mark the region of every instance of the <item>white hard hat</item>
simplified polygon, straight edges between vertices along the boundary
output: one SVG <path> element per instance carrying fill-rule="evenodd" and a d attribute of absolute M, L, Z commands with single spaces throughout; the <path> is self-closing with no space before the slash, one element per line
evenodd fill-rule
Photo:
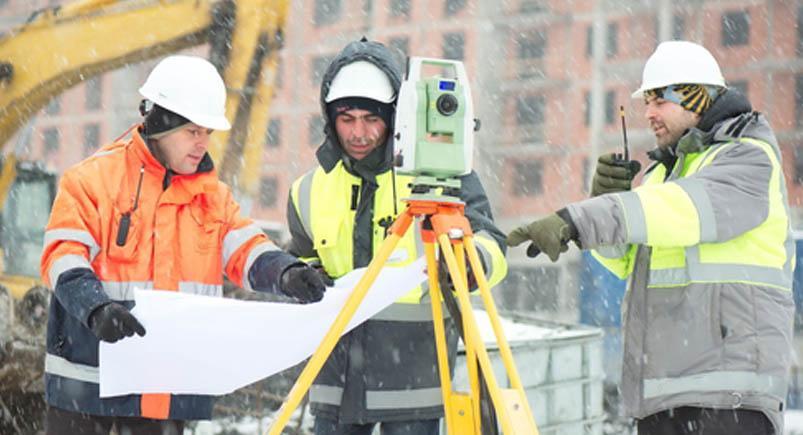
<path fill-rule="evenodd" d="M 675 84 L 692 84 L 711 85 L 725 87 L 725 82 L 718 64 L 710 52 L 702 46 L 688 41 L 667 41 L 660 44 L 646 62 L 643 72 L 642 84 L 639 89 L 632 94 L 632 98 L 640 98 L 646 90 L 660 88 Z"/>
<path fill-rule="evenodd" d="M 364 97 L 384 103 L 391 103 L 395 98 L 395 93 L 392 85 L 386 73 L 371 62 L 362 61 L 356 61 L 344 66 L 338 71 L 331 83 L 325 102 L 328 103 L 337 99 L 347 97 Z"/>
<path fill-rule="evenodd" d="M 226 94 L 225 84 L 214 66 L 208 61 L 200 57 L 177 55 L 167 57 L 156 65 L 139 91 L 142 96 L 156 104 L 188 119 L 199 126 L 215 130 L 229 130 L 231 125 L 225 116 Z"/>

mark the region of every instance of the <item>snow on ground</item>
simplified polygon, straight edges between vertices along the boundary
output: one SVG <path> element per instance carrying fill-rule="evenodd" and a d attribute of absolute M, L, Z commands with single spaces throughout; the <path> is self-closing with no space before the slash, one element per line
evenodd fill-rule
<path fill-rule="evenodd" d="M 194 428 L 186 428 L 183 435 L 216 435 L 226 431 L 229 433 L 236 433 L 244 435 L 260 435 L 266 432 L 272 419 L 266 417 L 260 421 L 255 418 L 245 418 L 237 422 L 223 420 L 207 421 L 198 422 Z"/>
<path fill-rule="evenodd" d="M 193 429 L 187 428 L 183 435 L 214 435 L 222 433 L 235 433 L 245 435 L 260 435 L 265 433 L 271 421 L 271 417 L 266 417 L 260 422 L 253 418 L 246 418 L 237 422 L 221 420 L 209 422 L 199 422 Z M 787 410 L 785 413 L 785 428 L 784 435 L 803 435 L 803 410 Z M 307 430 L 312 429 L 307 426 L 311 419 L 305 419 L 305 426 Z M 291 422 L 294 427 L 296 423 L 295 417 Z"/>
<path fill-rule="evenodd" d="M 261 435 L 266 434 L 273 421 L 273 415 L 260 418 L 251 417 L 229 418 L 221 418 L 210 421 L 199 421 L 186 427 L 183 435 L 218 435 L 222 434 L 231 435 Z M 284 433 L 299 433 L 295 430 L 298 425 L 299 412 L 297 409 L 293 414 Z M 312 434 L 312 429 L 313 419 L 307 411 L 304 417 L 302 428 L 303 433 Z"/>

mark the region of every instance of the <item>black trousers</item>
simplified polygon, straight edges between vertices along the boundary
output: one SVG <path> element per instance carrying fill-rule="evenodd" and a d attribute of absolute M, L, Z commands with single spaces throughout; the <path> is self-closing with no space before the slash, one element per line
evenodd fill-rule
<path fill-rule="evenodd" d="M 770 420 L 760 411 L 741 409 L 721 409 L 690 407 L 680 407 L 675 409 L 654 414 L 638 421 L 638 435 L 771 435 L 775 433 Z"/>
<path fill-rule="evenodd" d="M 46 421 L 46 435 L 109 435 L 114 426 L 117 434 L 126 435 L 182 435 L 185 422 L 176 420 L 158 420 L 135 417 L 116 417 L 98 416 L 71 412 L 48 406 Z"/>

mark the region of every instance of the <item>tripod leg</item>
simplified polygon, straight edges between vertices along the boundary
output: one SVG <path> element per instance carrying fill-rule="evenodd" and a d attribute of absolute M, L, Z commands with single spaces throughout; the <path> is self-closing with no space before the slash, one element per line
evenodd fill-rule
<path fill-rule="evenodd" d="M 464 319 L 464 325 L 466 340 L 466 347 L 475 347 L 479 364 L 488 388 L 491 398 L 504 433 L 509 435 L 514 434 L 539 434 L 532 417 L 526 398 L 522 389 L 512 390 L 502 390 L 495 376 L 487 350 L 480 336 L 476 321 L 471 305 L 465 280 L 457 274 L 459 270 L 455 256 L 448 248 L 451 242 L 447 233 L 441 233 L 438 237 L 449 271 L 455 285 L 458 299 Z M 475 248 L 472 243 L 473 250 L 469 248 L 469 254 L 473 264 L 478 270 L 482 270 Z M 483 283 L 487 291 L 487 282 Z M 496 314 L 494 310 L 490 315 Z"/>
<path fill-rule="evenodd" d="M 480 432 L 484 435 L 493 435 L 498 434 L 498 427 L 495 410 L 492 402 L 484 375 L 478 368 L 478 362 L 476 351 L 473 346 L 466 346 L 466 359 L 469 376 L 470 388 L 476 427 L 480 428 Z M 465 277 L 466 288 L 469 282 L 466 265 L 466 252 L 464 244 L 461 240 L 451 243 L 454 251 L 461 277 Z M 459 315 L 459 308 L 454 304 L 459 316 L 461 324 L 461 331 L 465 331 L 466 326 L 462 323 L 466 321 L 462 315 Z M 461 336 L 465 343 L 465 335 L 461 332 Z M 450 294 L 450 299 L 454 302 L 454 296 Z"/>
<path fill-rule="evenodd" d="M 465 236 L 464 241 L 469 261 L 485 307 L 497 340 L 497 344 L 513 391 L 505 391 L 505 401 L 510 410 L 509 414 L 517 430 L 524 430 L 524 433 L 538 434 L 537 426 L 535 422 L 514 361 L 512 352 L 503 332 L 496 307 L 490 292 L 490 287 L 484 274 L 473 237 Z"/>
<path fill-rule="evenodd" d="M 479 390 L 480 423 L 481 433 L 484 435 L 499 435 L 499 426 L 496 413 L 487 383 L 481 375 Z"/>
<path fill-rule="evenodd" d="M 496 422 L 492 403 L 485 387 L 485 397 L 483 400 L 482 391 L 476 385 L 485 386 L 484 381 L 469 381 L 469 393 L 452 391 L 450 368 L 448 363 L 447 348 L 440 304 L 433 304 L 433 318 L 439 361 L 439 365 L 446 420 L 447 435 L 481 434 L 486 435 L 497 435 Z M 437 268 L 431 266 L 436 262 L 434 240 L 424 247 L 428 256 L 428 270 L 436 272 L 429 274 L 430 282 L 430 296 L 433 301 L 437 301 L 442 298 L 454 322 L 455 327 L 461 339 L 465 342 L 465 336 L 463 332 L 463 319 L 457 302 L 453 294 L 448 288 L 448 278 L 439 274 L 444 271 L 439 263 Z M 469 371 L 474 373 L 469 379 L 481 378 L 481 372 L 478 377 L 475 352 L 471 351 L 471 356 L 467 358 L 467 362 L 474 362 L 469 367 Z M 477 415 L 482 411 L 483 416 Z M 448 289 L 442 292 L 442 288 Z M 488 409 L 491 414 L 489 418 Z"/>
<path fill-rule="evenodd" d="M 482 428 L 481 413 L 481 398 L 480 387 L 482 374 L 478 370 L 476 351 L 475 346 L 465 346 L 466 358 L 470 395 L 473 407 L 473 413 L 476 427 Z M 459 276 L 463 279 L 464 285 L 467 289 L 468 283 L 466 270 L 465 253 L 462 242 L 456 241 L 451 244 L 451 246 L 457 262 Z M 468 318 L 461 315 L 460 320 L 462 324 L 462 330 L 465 331 Z M 465 344 L 466 342 L 465 333 L 462 338 Z"/>
<path fill-rule="evenodd" d="M 452 389 L 448 353 L 442 309 L 440 302 L 441 298 L 441 291 L 438 276 L 438 268 L 435 253 L 435 246 L 434 241 L 425 241 L 424 248 L 426 257 L 430 298 L 432 303 L 433 324 L 441 386 L 442 395 L 444 406 L 444 413 L 447 431 L 450 435 L 454 433 L 452 428 L 457 428 L 459 411 L 454 408 L 459 405 L 452 402 Z"/>
<path fill-rule="evenodd" d="M 510 380 L 511 386 L 516 389 L 522 389 L 522 384 L 515 366 L 513 356 L 508 343 L 504 336 L 498 312 L 496 309 L 487 280 L 484 274 L 476 247 L 472 238 L 470 236 L 465 238 L 468 256 L 478 285 L 479 291 L 496 337 L 501 355 Z"/>
<path fill-rule="evenodd" d="M 409 211 L 402 213 L 392 227 L 390 233 L 368 266 L 366 272 L 357 284 L 329 330 L 303 370 L 295 383 L 269 431 L 269 435 L 279 435 L 289 421 L 292 414 L 298 406 L 325 362 L 338 342 L 343 331 L 357 310 L 374 281 L 401 238 L 407 231 L 413 218 Z"/>

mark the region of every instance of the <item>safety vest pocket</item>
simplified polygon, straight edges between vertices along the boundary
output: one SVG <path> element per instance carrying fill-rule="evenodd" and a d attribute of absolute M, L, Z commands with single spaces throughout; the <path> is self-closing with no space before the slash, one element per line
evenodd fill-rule
<path fill-rule="evenodd" d="M 119 262 L 131 263 L 137 260 L 141 229 L 141 220 L 139 215 L 136 211 L 132 212 L 121 212 L 116 207 L 112 219 L 110 236 L 108 237 L 107 254 L 109 258 Z"/>
<path fill-rule="evenodd" d="M 313 236 L 313 246 L 317 253 L 326 271 L 330 276 L 339 277 L 351 271 L 353 267 L 353 257 L 352 252 L 347 243 L 340 243 L 341 234 L 339 225 L 323 225 L 316 229 Z"/>
<path fill-rule="evenodd" d="M 197 240 L 197 248 L 200 253 L 205 254 L 215 250 L 220 251 L 221 247 L 220 236 L 222 226 L 222 222 L 210 222 L 201 226 L 198 239 Z"/>
<path fill-rule="evenodd" d="M 715 285 L 721 288 L 720 319 L 720 334 L 723 339 L 723 355 L 731 369 L 751 369 L 762 363 L 766 359 L 777 359 L 781 354 L 773 354 L 767 358 L 762 358 L 761 346 L 764 346 L 762 336 L 773 329 L 765 319 L 770 317 L 778 318 L 782 313 L 775 304 L 769 303 L 771 290 L 744 283 L 722 283 Z"/>
<path fill-rule="evenodd" d="M 647 303 L 645 341 L 646 353 L 650 358 L 645 369 L 645 374 L 649 377 L 661 377 L 682 375 L 687 372 L 714 369 L 721 364 L 723 340 L 721 328 L 720 307 L 720 288 L 693 284 L 683 288 L 647 288 Z"/>
<path fill-rule="evenodd" d="M 198 226 L 196 244 L 197 251 L 203 255 L 215 250 L 219 251 L 221 247 L 221 241 L 220 237 L 222 229 L 224 223 L 220 214 L 193 202 L 188 208 L 193 219 Z"/>

